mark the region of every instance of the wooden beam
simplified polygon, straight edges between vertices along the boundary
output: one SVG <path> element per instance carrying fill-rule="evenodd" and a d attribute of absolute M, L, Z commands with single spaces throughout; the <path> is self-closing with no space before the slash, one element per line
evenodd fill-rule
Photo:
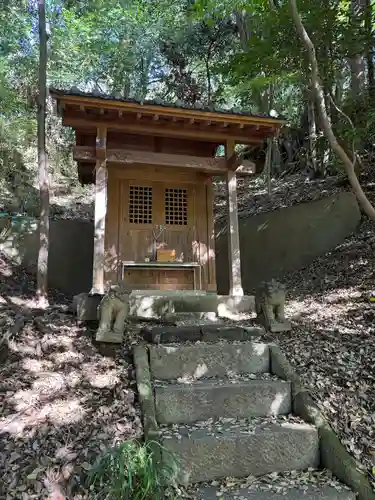
<path fill-rule="evenodd" d="M 104 160 L 97 158 L 96 162 L 95 183 L 95 214 L 94 237 L 93 266 L 92 287 L 91 294 L 104 294 L 104 275 L 105 253 L 105 225 L 107 206 L 107 175 L 106 160 Z M 102 129 L 98 129 L 97 144 L 102 145 L 104 140 L 106 131 Z"/>
<path fill-rule="evenodd" d="M 230 169 L 227 173 L 227 197 L 228 219 L 228 250 L 229 272 L 229 295 L 242 296 L 243 294 L 241 271 L 241 261 L 240 252 L 239 231 L 237 197 L 236 173 Z M 227 141 L 226 146 L 226 156 L 229 160 L 234 154 L 234 141 Z"/>
<path fill-rule="evenodd" d="M 111 163 L 128 165 L 137 164 L 161 166 L 167 167 L 182 168 L 210 173 L 211 175 L 215 175 L 225 174 L 228 169 L 228 160 L 224 157 L 219 157 L 215 158 L 173 154 L 123 149 L 106 149 L 106 156 L 107 162 Z M 73 148 L 73 157 L 75 161 L 84 162 L 86 161 L 93 162 L 97 159 L 95 148 L 84 146 L 77 146 Z M 255 173 L 255 166 L 252 162 L 244 160 L 240 157 L 233 156 L 234 160 L 234 170 L 243 175 L 251 175 Z"/>
<path fill-rule="evenodd" d="M 118 121 L 106 121 L 93 118 L 87 119 L 82 119 L 66 116 L 63 119 L 63 125 L 72 127 L 76 129 L 81 128 L 91 128 L 101 126 L 111 129 L 121 130 L 128 133 L 133 134 L 151 135 L 164 137 L 187 138 L 194 139 L 198 141 L 224 143 L 232 137 L 237 143 L 246 144 L 263 144 L 264 136 L 257 137 L 246 135 L 243 130 L 241 135 L 238 130 L 224 131 L 205 129 L 195 129 L 184 127 L 181 123 L 175 126 L 163 125 L 165 124 L 157 125 L 158 121 L 153 125 L 145 125 L 138 123 L 122 122 Z"/>

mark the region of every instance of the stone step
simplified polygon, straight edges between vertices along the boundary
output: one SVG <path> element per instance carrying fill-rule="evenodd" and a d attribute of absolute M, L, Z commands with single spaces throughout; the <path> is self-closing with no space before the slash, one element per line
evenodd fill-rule
<path fill-rule="evenodd" d="M 356 496 L 353 492 L 343 488 L 339 490 L 331 486 L 324 485 L 322 486 L 308 486 L 305 488 L 291 488 L 286 491 L 277 493 L 272 491 L 260 491 L 245 489 L 237 489 L 220 495 L 217 488 L 203 487 L 194 492 L 194 499 L 197 500 L 355 500 Z"/>
<path fill-rule="evenodd" d="M 222 419 L 217 422 L 206 422 L 198 423 L 193 426 L 174 426 L 170 428 L 161 428 L 161 443 L 165 450 L 163 454 L 167 461 L 170 456 L 174 457 L 178 470 L 177 481 L 184 485 L 228 477 L 246 477 L 250 475 L 257 476 L 268 474 L 274 472 L 284 472 L 289 470 L 315 468 L 320 465 L 318 430 L 311 425 L 291 422 L 279 423 L 262 422 L 258 419 L 246 419 L 242 420 Z"/>
<path fill-rule="evenodd" d="M 140 333 L 147 342 L 158 344 L 189 342 L 203 341 L 204 342 L 214 342 L 223 340 L 232 341 L 253 341 L 265 332 L 262 327 L 258 327 L 220 326 L 214 324 L 212 325 L 201 325 L 174 326 L 146 327 L 142 328 Z"/>
<path fill-rule="evenodd" d="M 216 419 L 221 417 L 234 418 L 259 417 L 269 415 L 287 415 L 292 411 L 291 388 L 291 382 L 280 380 L 248 380 L 244 377 L 232 380 L 224 379 L 199 380 L 188 384 L 180 383 L 159 383 L 155 385 L 155 405 L 157 422 L 164 424 L 184 424 L 207 420 L 211 418 Z"/>
<path fill-rule="evenodd" d="M 150 364 L 152 376 L 157 379 L 164 380 L 171 380 L 186 376 L 194 378 L 225 377 L 230 373 L 264 373 L 270 370 L 270 360 L 269 347 L 266 343 L 246 342 L 234 342 L 208 343 L 200 342 L 193 345 L 162 345 L 150 347 Z"/>

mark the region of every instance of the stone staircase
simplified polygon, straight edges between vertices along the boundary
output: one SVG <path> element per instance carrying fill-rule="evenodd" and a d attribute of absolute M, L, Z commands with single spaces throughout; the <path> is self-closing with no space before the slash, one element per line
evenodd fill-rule
<path fill-rule="evenodd" d="M 297 480 L 300 473 L 295 471 L 315 470 L 320 468 L 320 447 L 318 429 L 292 414 L 293 407 L 291 382 L 280 379 L 270 372 L 270 348 L 268 344 L 251 341 L 233 341 L 201 342 L 177 344 L 149 345 L 148 352 L 154 402 L 153 409 L 157 424 L 159 438 L 164 448 L 170 452 L 178 464 L 178 482 L 194 491 L 193 498 L 203 500 L 226 499 L 276 500 L 287 499 L 353 500 L 357 496 L 336 480 L 317 482 L 294 487 L 267 487 L 267 491 L 257 484 L 257 478 L 265 475 L 290 472 Z M 229 477 L 247 479 L 221 491 L 219 485 L 220 480 Z M 249 475 L 254 478 L 253 484 L 248 485 Z"/>

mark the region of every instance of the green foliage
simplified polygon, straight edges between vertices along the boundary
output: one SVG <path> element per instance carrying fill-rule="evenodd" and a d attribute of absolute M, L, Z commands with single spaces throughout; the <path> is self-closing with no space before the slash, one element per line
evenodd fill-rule
<path fill-rule="evenodd" d="M 161 500 L 165 498 L 166 489 L 168 485 L 174 478 L 175 470 L 172 457 L 168 460 L 169 464 L 163 463 L 158 463 L 157 456 L 163 450 L 163 456 L 166 452 L 156 441 L 147 441 L 143 444 L 136 441 L 127 441 L 110 450 L 100 458 L 91 470 L 88 479 L 91 491 L 93 491 L 97 500 Z"/>
<path fill-rule="evenodd" d="M 297 37 L 288 6 L 288 1 L 275 0 L 116 0 L 47 0 L 48 42 L 48 85 L 65 88 L 76 86 L 83 90 L 96 90 L 136 99 L 157 98 L 168 101 L 181 101 L 242 108 L 255 112 L 276 112 L 285 116 L 295 128 L 306 122 L 306 89 L 309 84 L 309 69 L 305 51 Z M 25 0 L 7 0 L 0 3 L 0 184 L 2 197 L 21 205 L 36 176 L 36 104 L 38 76 L 38 40 L 36 3 Z M 351 69 L 348 63 L 356 54 L 372 57 L 375 2 L 371 2 L 370 13 L 362 8 L 360 0 L 299 0 L 298 5 L 305 25 L 315 45 L 320 69 L 320 75 L 327 91 L 354 121 L 356 140 L 359 148 L 366 142 L 374 142 L 372 103 L 367 94 L 357 101 L 351 90 Z M 71 185 L 76 181 L 75 167 L 69 155 L 69 149 L 74 138 L 69 130 L 63 129 L 49 106 L 48 121 L 48 150 L 52 178 L 66 178 Z M 353 131 L 341 114 L 333 113 L 334 125 L 345 141 L 352 139 Z"/>

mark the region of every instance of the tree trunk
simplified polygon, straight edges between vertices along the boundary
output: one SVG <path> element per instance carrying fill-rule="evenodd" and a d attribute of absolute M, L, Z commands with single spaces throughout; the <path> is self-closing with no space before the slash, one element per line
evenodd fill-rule
<path fill-rule="evenodd" d="M 367 198 L 359 182 L 354 169 L 354 165 L 344 150 L 338 142 L 332 128 L 327 112 L 324 92 L 320 80 L 318 69 L 318 65 L 315 51 L 315 47 L 308 34 L 303 24 L 297 7 L 296 0 L 289 0 L 292 17 L 298 34 L 302 42 L 306 47 L 311 68 L 311 79 L 317 105 L 317 107 L 320 113 L 323 131 L 333 150 L 342 162 L 352 188 L 363 211 L 370 219 L 375 221 L 375 209 Z"/>
<path fill-rule="evenodd" d="M 366 0 L 365 10 L 365 26 L 367 42 L 367 48 L 366 55 L 367 65 L 368 85 L 369 93 L 370 97 L 374 95 L 375 88 L 374 73 L 374 46 L 373 27 L 373 23 L 372 4 L 371 0 Z"/>
<path fill-rule="evenodd" d="M 210 64 L 209 57 L 207 57 L 205 61 L 206 70 L 207 88 L 207 104 L 210 105 L 211 105 L 212 91 L 211 79 Z"/>
<path fill-rule="evenodd" d="M 353 30 L 352 33 L 353 38 L 352 47 L 353 52 L 348 61 L 351 74 L 351 92 L 353 100 L 358 100 L 362 95 L 365 85 L 365 49 L 366 45 L 363 44 L 363 30 L 362 23 L 366 9 L 365 4 L 368 0 L 351 0 L 350 9 L 350 22 Z"/>
<path fill-rule="evenodd" d="M 49 234 L 49 196 L 48 163 L 46 149 L 45 122 L 46 122 L 46 97 L 47 93 L 46 84 L 47 60 L 47 38 L 46 27 L 45 4 L 45 0 L 38 0 L 39 22 L 39 86 L 38 109 L 37 123 L 38 127 L 38 158 L 39 178 L 40 200 L 40 216 L 39 225 L 40 239 L 37 269 L 37 301 L 42 306 L 48 305 L 47 290 L 48 268 Z"/>
<path fill-rule="evenodd" d="M 309 88 L 307 93 L 308 111 L 308 126 L 309 146 L 310 152 L 311 166 L 315 174 L 316 174 L 318 170 L 317 161 L 317 153 L 316 149 L 317 135 L 317 131 L 315 113 L 315 101 L 313 97 L 313 93 Z"/>

